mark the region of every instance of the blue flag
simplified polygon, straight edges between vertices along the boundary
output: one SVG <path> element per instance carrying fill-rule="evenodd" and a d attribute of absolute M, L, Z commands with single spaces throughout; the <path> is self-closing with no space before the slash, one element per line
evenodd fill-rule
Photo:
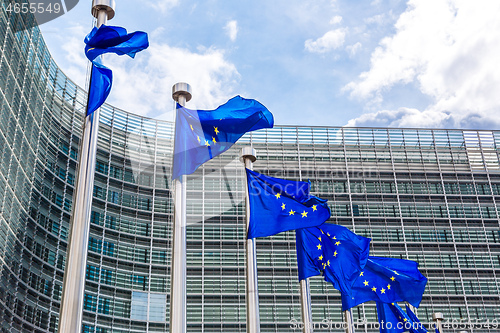
<path fill-rule="evenodd" d="M 418 308 L 428 280 L 418 271 L 418 263 L 413 261 L 400 259 L 377 257 L 369 256 L 366 266 L 353 286 L 352 295 L 346 295 L 342 294 L 342 301 L 343 311 L 365 302 L 373 300 L 385 303 L 390 303 L 402 301 L 406 301 Z"/>
<path fill-rule="evenodd" d="M 404 320 L 400 320 L 397 315 L 393 310 L 390 303 L 376 302 L 378 319 L 380 325 L 379 329 L 381 333 L 399 333 L 404 332 L 409 330 L 404 328 Z M 406 321 L 409 320 L 405 317 Z"/>
<path fill-rule="evenodd" d="M 365 266 L 368 258 L 370 239 L 355 234 L 345 227 L 333 224 L 325 223 L 317 227 L 311 227 L 296 230 L 296 243 L 298 267 L 299 281 L 315 275 L 323 274 L 325 281 L 332 283 L 335 288 L 346 294 L 350 294 L 352 285 L 358 277 L 361 271 Z"/>
<path fill-rule="evenodd" d="M 397 303 L 387 303 L 377 302 L 377 311 L 380 328 L 380 333 L 399 333 L 408 331 L 412 333 L 428 333 L 427 329 L 423 325 L 408 307 L 406 307 L 407 311 L 406 314 Z M 409 314 L 411 313 L 416 320 L 414 320 Z"/>
<path fill-rule="evenodd" d="M 423 325 L 418 318 L 409 307 L 410 306 L 406 305 L 406 313 L 413 323 L 412 327 L 410 330 L 411 333 L 428 333 L 428 331 Z"/>
<path fill-rule="evenodd" d="M 273 117 L 266 107 L 254 100 L 236 96 L 213 111 L 199 110 L 190 110 L 177 104 L 177 115 L 175 131 L 175 142 L 173 168 L 173 179 L 193 173 L 199 166 L 229 149 L 243 135 L 248 132 L 264 128 L 272 128 L 274 123 Z"/>
<path fill-rule="evenodd" d="M 128 35 L 124 28 L 111 26 L 102 25 L 99 29 L 94 27 L 90 34 L 85 37 L 85 53 L 87 57 L 92 63 L 92 70 L 89 91 L 89 97 L 86 116 L 92 113 L 96 110 L 104 103 L 110 92 L 112 84 L 112 74 L 111 70 L 102 64 L 97 57 L 105 53 L 115 53 L 119 55 L 128 55 L 133 58 L 137 52 L 141 51 L 149 46 L 147 34 L 143 32 L 135 32 Z"/>
<path fill-rule="evenodd" d="M 92 31 L 85 38 L 85 53 L 88 59 L 92 61 L 100 55 L 107 53 L 115 53 L 119 55 L 127 55 L 134 58 L 136 53 L 145 49 L 149 46 L 148 37 L 147 33 L 139 31 L 127 34 L 127 30 L 121 27 L 101 25 L 101 28 L 94 27 Z"/>
<path fill-rule="evenodd" d="M 104 66 L 96 59 L 93 63 L 92 67 L 91 80 L 89 91 L 88 103 L 87 110 L 88 110 L 87 115 L 90 114 L 99 108 L 104 102 L 108 96 L 110 92 L 112 83 L 112 71 L 108 68 Z"/>
<path fill-rule="evenodd" d="M 247 238 L 266 237 L 282 232 L 310 226 L 316 226 L 325 222 L 330 216 L 330 210 L 327 204 L 327 200 L 321 199 L 310 194 L 310 182 L 292 181 L 266 176 L 250 170 L 246 169 L 250 207 L 250 220 Z"/>

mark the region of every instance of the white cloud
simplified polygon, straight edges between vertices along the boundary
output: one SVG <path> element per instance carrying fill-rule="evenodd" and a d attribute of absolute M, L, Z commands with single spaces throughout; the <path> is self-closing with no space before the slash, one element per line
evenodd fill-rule
<path fill-rule="evenodd" d="M 500 2 L 484 0 L 473 1 L 461 0 L 410 0 L 406 11 L 400 17 L 395 26 L 396 32 L 393 36 L 384 38 L 372 54 L 371 59 L 370 70 L 360 74 L 358 80 L 348 83 L 344 88 L 344 92 L 349 92 L 351 97 L 366 99 L 380 103 L 386 98 L 390 98 L 391 90 L 396 85 L 414 84 L 421 92 L 432 100 L 431 104 L 422 111 L 401 108 L 395 111 L 382 111 L 361 116 L 349 123 L 365 122 L 369 117 L 380 116 L 388 123 L 403 126 L 439 126 L 445 123 L 457 126 L 484 125 L 486 120 L 498 123 L 492 115 L 499 112 L 500 102 L 497 96 L 500 89 L 500 68 L 497 64 L 500 51 L 500 21 L 498 17 L 500 13 Z M 400 120 L 387 118 L 387 112 L 393 112 Z"/>
<path fill-rule="evenodd" d="M 153 1 L 148 1 L 146 2 L 148 5 L 161 12 L 164 13 L 168 10 L 178 5 L 179 4 L 179 0 L 157 0 Z"/>
<path fill-rule="evenodd" d="M 358 42 L 352 45 L 347 46 L 346 49 L 349 54 L 351 57 L 353 56 L 361 49 L 362 45 L 360 42 Z"/>
<path fill-rule="evenodd" d="M 342 28 L 329 31 L 321 37 L 316 40 L 309 39 L 305 41 L 305 49 L 310 52 L 315 53 L 325 53 L 341 47 L 344 43 L 346 33 L 346 29 Z"/>
<path fill-rule="evenodd" d="M 236 20 L 230 20 L 232 21 L 228 21 L 224 29 L 226 30 L 226 33 L 232 42 L 233 42 L 236 40 L 238 32 L 238 25 Z"/>
<path fill-rule="evenodd" d="M 70 31 L 63 37 L 61 34 L 61 48 L 65 52 L 64 61 L 70 65 L 65 68 L 64 73 L 79 86 L 85 88 L 86 82 L 87 67 L 89 63 L 83 51 L 84 49 L 84 45 L 81 36 L 85 36 L 89 31 L 81 25 L 77 25 L 66 28 Z"/>
<path fill-rule="evenodd" d="M 415 127 L 417 123 L 419 127 L 438 127 L 446 123 L 453 123 L 454 121 L 449 113 L 444 113 L 435 114 L 431 112 L 422 112 L 416 109 L 403 107 L 396 110 L 385 110 L 364 114 L 356 118 L 349 121 L 346 126 L 353 127 L 373 126 L 378 127 Z"/>
<path fill-rule="evenodd" d="M 500 124 L 500 119 L 493 113 L 489 113 L 485 114 L 472 112 L 467 114 L 455 114 L 449 111 L 439 111 L 434 109 L 430 109 L 422 111 L 412 108 L 402 107 L 396 110 L 385 110 L 374 112 L 366 113 L 356 118 L 349 120 L 346 126 L 351 127 L 369 127 L 373 126 L 378 127 L 427 128 L 461 128 L 466 129 L 497 128 Z"/>
<path fill-rule="evenodd" d="M 171 97 L 171 87 L 178 82 L 187 82 L 192 86 L 193 98 L 187 105 L 190 109 L 201 108 L 208 109 L 215 108 L 234 95 L 232 90 L 238 83 L 240 76 L 235 66 L 225 59 L 224 51 L 214 48 L 205 48 L 201 47 L 195 52 L 183 48 L 173 47 L 155 41 L 155 36 L 161 35 L 161 30 L 150 33 L 150 47 L 138 53 L 134 60 L 127 56 L 118 56 L 114 54 L 104 55 L 103 61 L 113 72 L 113 86 L 107 102 L 126 111 L 146 116 L 170 120 L 172 119 L 173 101 Z M 61 46 L 67 53 L 66 58 L 70 66 L 65 68 L 65 74 L 81 87 L 85 88 L 88 61 L 82 52 L 83 44 L 81 38 L 67 38 Z M 79 32 L 72 35 L 80 36 L 85 35 L 83 27 L 77 26 L 70 29 L 75 29 Z"/>
<path fill-rule="evenodd" d="M 381 25 L 386 22 L 387 18 L 386 19 L 386 14 L 378 14 L 380 15 L 375 15 L 364 20 L 367 24 L 372 24 Z"/>
<path fill-rule="evenodd" d="M 149 49 L 138 54 L 134 60 L 124 57 L 109 56 L 106 60 L 106 64 L 113 70 L 114 82 L 108 103 L 136 114 L 165 119 L 169 119 L 173 104 L 171 96 L 172 85 L 178 82 L 188 82 L 192 87 L 193 99 L 187 105 L 190 109 L 198 108 L 209 109 L 217 107 L 233 95 L 233 90 L 239 79 L 239 74 L 234 65 L 226 60 L 223 51 L 213 48 L 201 48 L 196 52 L 159 43 L 151 43 Z"/>
<path fill-rule="evenodd" d="M 337 15 L 335 16 L 330 20 L 330 24 L 338 24 L 342 22 L 342 16 Z"/>

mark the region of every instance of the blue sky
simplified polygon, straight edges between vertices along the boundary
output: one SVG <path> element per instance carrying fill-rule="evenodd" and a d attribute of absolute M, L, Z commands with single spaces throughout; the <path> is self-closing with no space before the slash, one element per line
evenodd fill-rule
<path fill-rule="evenodd" d="M 500 123 L 500 0 L 376 0 L 370 1 L 348 0 L 247 0 L 233 1 L 211 0 L 151 0 L 147 2 L 116 0 L 116 16 L 108 24 L 123 26 L 129 31 L 142 30 L 150 35 L 150 48 L 138 54 L 135 59 L 106 55 L 104 61 L 114 72 L 114 84 L 108 102 L 125 110 L 154 118 L 172 120 L 171 85 L 181 81 L 191 83 L 193 90 L 193 100 L 186 105 L 190 108 L 213 109 L 235 95 L 259 100 L 275 115 L 275 124 L 345 126 L 370 126 L 497 129 Z M 81 0 L 75 8 L 60 18 L 42 25 L 41 30 L 53 56 L 63 71 L 79 85 L 84 87 L 88 64 L 83 53 L 83 38 L 92 29 L 91 0 Z"/>

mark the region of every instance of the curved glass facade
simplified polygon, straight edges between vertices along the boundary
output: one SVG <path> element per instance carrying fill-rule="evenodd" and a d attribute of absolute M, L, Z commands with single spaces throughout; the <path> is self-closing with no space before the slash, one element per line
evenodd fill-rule
<path fill-rule="evenodd" d="M 473 332 L 498 332 L 493 325 L 500 316 L 500 237 L 499 218 L 500 184 L 500 131 L 486 131 L 278 126 L 246 135 L 232 149 L 206 164 L 188 178 L 187 211 L 187 319 L 189 332 L 246 332 L 244 267 L 245 226 L 244 207 L 244 170 L 239 158 L 240 147 L 252 144 L 258 155 L 254 170 L 274 176 L 292 179 L 311 179 L 314 194 L 328 199 L 333 213 L 331 221 L 348 227 L 357 233 L 372 238 L 371 254 L 416 260 L 429 281 L 418 315 L 423 322 L 431 321 L 433 312 L 443 312 L 446 321 L 457 321 L 444 332 L 460 328 L 473 331 L 459 322 L 475 324 Z M 13 26 L 23 24 L 23 18 L 8 15 L 2 6 L 0 15 L 0 332 L 57 332 L 57 327 L 72 199 L 86 93 L 69 80 L 54 63 L 37 28 L 16 32 Z M 168 330 L 169 310 L 172 210 L 171 174 L 173 123 L 147 119 L 106 105 L 102 107 L 87 266 L 83 332 L 164 332 Z M 293 231 L 257 241 L 261 332 L 299 332 L 292 320 L 300 321 L 300 304 Z M 318 277 L 311 279 L 313 318 L 319 332 L 336 332 L 342 320 L 339 293 Z M 353 309 L 354 321 L 366 320 L 369 325 L 358 327 L 357 332 L 375 332 L 376 313 L 374 304 L 368 303 Z M 324 319 L 338 325 L 325 325 Z"/>

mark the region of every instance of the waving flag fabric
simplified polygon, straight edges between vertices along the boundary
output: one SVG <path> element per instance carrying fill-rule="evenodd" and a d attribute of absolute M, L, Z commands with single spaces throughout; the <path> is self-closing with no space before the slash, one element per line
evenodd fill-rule
<path fill-rule="evenodd" d="M 85 53 L 88 59 L 92 61 L 97 57 L 105 53 L 115 53 L 119 55 L 127 55 L 134 58 L 136 53 L 147 48 L 149 45 L 147 33 L 139 31 L 127 34 L 127 30 L 121 27 L 101 25 L 101 28 L 94 27 L 92 31 L 85 38 Z"/>
<path fill-rule="evenodd" d="M 86 56 L 92 63 L 92 71 L 89 89 L 89 97 L 87 109 L 87 116 L 96 110 L 104 103 L 110 92 L 112 84 L 112 74 L 111 70 L 102 64 L 99 60 L 98 56 L 107 53 L 115 53 L 119 55 L 128 55 L 133 58 L 137 52 L 143 50 L 149 46 L 147 34 L 144 32 L 135 32 L 128 35 L 124 28 L 119 27 L 102 25 L 100 28 L 94 27 L 90 34 L 86 36 L 84 42 L 86 43 L 85 52 Z"/>
<path fill-rule="evenodd" d="M 102 65 L 97 58 L 93 63 L 91 77 L 91 81 L 89 91 L 88 105 L 87 110 L 88 110 L 87 115 L 90 114 L 99 108 L 104 102 L 110 93 L 112 81 L 112 71 L 108 68 Z"/>
<path fill-rule="evenodd" d="M 296 244 L 299 276 L 299 280 L 305 279 L 312 276 L 323 274 L 325 280 L 333 284 L 335 288 L 346 294 L 350 294 L 352 285 L 358 277 L 360 273 L 365 266 L 368 258 L 370 239 L 355 234 L 345 227 L 333 224 L 325 223 L 317 227 L 311 227 L 296 230 Z"/>
<path fill-rule="evenodd" d="M 376 302 L 378 320 L 380 325 L 379 329 L 380 333 L 399 333 L 403 332 L 408 331 L 404 326 L 406 322 L 410 323 L 407 316 L 401 311 L 403 315 L 399 314 L 397 310 L 393 312 L 393 304 L 389 303 Z M 399 319 L 403 317 L 405 319 Z"/>
<path fill-rule="evenodd" d="M 351 295 L 342 294 L 342 299 L 343 311 L 365 302 L 373 300 L 385 303 L 390 303 L 402 301 L 406 301 L 418 308 L 428 279 L 418 271 L 418 263 L 413 261 L 400 259 L 377 257 L 369 256 L 365 268 L 360 272 L 359 277 L 356 281 L 353 286 Z"/>
<path fill-rule="evenodd" d="M 202 164 L 227 150 L 240 138 L 246 133 L 254 130 L 273 127 L 274 121 L 272 114 L 260 103 L 254 100 L 236 96 L 213 111 L 201 110 L 191 110 L 177 104 L 177 115 L 175 131 L 175 142 L 173 168 L 173 179 L 192 173 Z"/>
<path fill-rule="evenodd" d="M 401 307 L 396 303 L 385 303 L 377 302 L 377 311 L 380 328 L 380 333 L 397 333 L 409 331 L 411 333 L 428 333 L 428 330 L 424 326 L 407 306 L 406 309 L 407 313 L 405 313 Z"/>
<path fill-rule="evenodd" d="M 310 194 L 310 183 L 308 182 L 286 180 L 267 176 L 250 170 L 246 169 L 248 185 L 250 208 L 250 222 L 247 238 L 266 237 L 282 232 L 295 229 L 323 224 L 330 216 L 330 210 L 327 204 L 327 200 L 316 197 Z"/>
<path fill-rule="evenodd" d="M 413 312 L 407 304 L 406 306 L 406 313 L 413 323 L 412 327 L 410 330 L 411 333 L 428 333 L 428 331 L 423 325 L 417 317 Z"/>

